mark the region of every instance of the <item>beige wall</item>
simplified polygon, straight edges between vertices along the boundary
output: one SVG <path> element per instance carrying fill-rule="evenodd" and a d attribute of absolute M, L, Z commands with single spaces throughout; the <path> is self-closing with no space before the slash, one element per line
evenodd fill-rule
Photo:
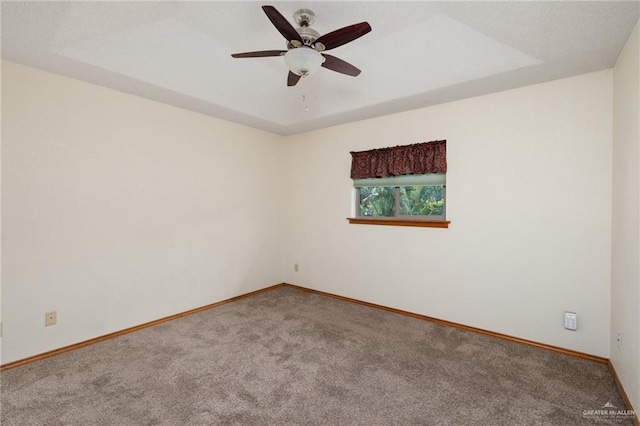
<path fill-rule="evenodd" d="M 60 76 L 5 62 L 2 66 L 2 202 L 2 313 L 4 330 L 2 364 L 153 320 L 281 282 L 280 219 L 278 212 L 282 201 L 281 142 L 278 136 Z M 45 311 L 58 310 L 58 325 L 44 328 Z"/>
<path fill-rule="evenodd" d="M 635 28 L 621 53 L 613 70 L 614 74 L 613 169 L 612 270 L 611 309 L 611 360 L 635 409 L 640 409 L 640 255 L 640 71 L 640 22 Z M 622 344 L 618 345 L 616 339 L 618 331 L 622 333 Z"/>
<path fill-rule="evenodd" d="M 519 337 L 605 357 L 609 355 L 609 299 L 610 295 L 612 72 L 608 70 L 289 137 L 286 148 L 289 178 L 286 192 L 292 203 L 287 210 L 288 238 L 285 249 L 286 281 L 296 284 Z M 351 213 L 350 151 L 413 143 L 438 139 L 448 140 L 447 213 L 452 226 L 448 229 L 348 225 L 346 219 Z M 563 329 L 563 311 L 577 311 L 579 330 L 574 332 Z M 293 263 L 299 263 L 299 272 L 293 272 Z"/>

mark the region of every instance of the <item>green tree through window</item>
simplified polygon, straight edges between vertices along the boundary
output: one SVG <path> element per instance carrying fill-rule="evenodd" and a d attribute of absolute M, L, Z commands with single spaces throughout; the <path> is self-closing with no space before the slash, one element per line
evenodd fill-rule
<path fill-rule="evenodd" d="M 426 216 L 435 215 L 442 216 L 444 208 L 444 192 L 442 186 L 404 186 L 400 188 L 400 215 L 413 215 Z"/>
<path fill-rule="evenodd" d="M 360 200 L 359 204 L 360 216 L 383 217 L 393 217 L 395 214 L 395 187 L 362 187 L 359 192 Z"/>

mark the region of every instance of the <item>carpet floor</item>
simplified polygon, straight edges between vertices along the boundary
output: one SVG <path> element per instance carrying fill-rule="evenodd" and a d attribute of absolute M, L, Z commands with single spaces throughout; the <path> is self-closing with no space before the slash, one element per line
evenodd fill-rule
<path fill-rule="evenodd" d="M 448 327 L 291 288 L 282 287 L 1 373 L 1 422 L 3 426 L 44 425 L 398 425 L 548 425 L 632 424 L 629 419 L 584 415 L 583 410 L 600 410 L 607 402 L 624 410 L 623 402 L 605 365 L 484 335 Z"/>

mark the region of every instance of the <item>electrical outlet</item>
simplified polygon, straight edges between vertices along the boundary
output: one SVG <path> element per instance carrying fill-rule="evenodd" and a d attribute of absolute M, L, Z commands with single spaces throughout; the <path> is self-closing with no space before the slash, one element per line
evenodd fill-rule
<path fill-rule="evenodd" d="M 622 345 L 622 340 L 621 333 L 619 330 L 617 333 L 616 343 L 617 341 L 617 346 L 620 350 Z"/>
<path fill-rule="evenodd" d="M 298 264 L 296 262 L 294 265 L 294 271 L 297 272 L 298 272 L 299 268 Z"/>
<path fill-rule="evenodd" d="M 565 312 L 564 319 L 564 325 L 565 329 L 574 331 L 577 330 L 577 314 L 572 312 Z"/>
<path fill-rule="evenodd" d="M 54 325 L 57 323 L 57 311 L 53 311 L 49 312 L 45 312 L 45 326 L 49 326 Z"/>

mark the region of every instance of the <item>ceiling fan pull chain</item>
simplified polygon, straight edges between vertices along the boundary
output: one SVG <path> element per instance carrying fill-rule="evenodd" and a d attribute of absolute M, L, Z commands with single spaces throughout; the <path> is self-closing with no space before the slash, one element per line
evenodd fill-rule
<path fill-rule="evenodd" d="M 309 108 L 305 91 L 306 91 L 306 89 L 303 85 L 302 90 L 303 88 L 302 97 L 302 105 L 303 103 L 305 113 L 307 113 L 309 112 Z M 304 85 L 304 82 L 303 83 Z"/>

